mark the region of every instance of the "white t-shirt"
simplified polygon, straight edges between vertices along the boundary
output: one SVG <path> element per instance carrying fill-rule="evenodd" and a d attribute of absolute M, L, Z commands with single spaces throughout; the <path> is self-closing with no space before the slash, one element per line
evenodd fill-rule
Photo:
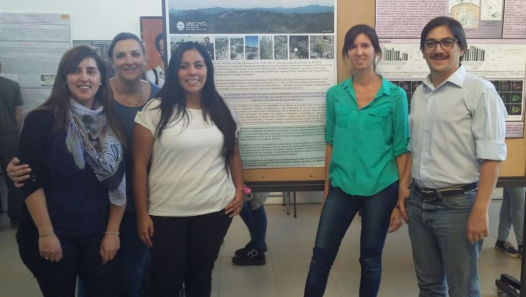
<path fill-rule="evenodd" d="M 225 164 L 222 152 L 224 139 L 222 132 L 209 120 L 208 124 L 203 117 L 202 110 L 188 109 L 189 123 L 184 118 L 176 124 L 170 124 L 165 128 L 161 137 L 155 139 L 151 159 L 151 167 L 148 178 L 148 207 L 150 215 L 186 217 L 212 213 L 224 209 L 235 197 L 236 190 L 232 180 L 225 169 Z M 135 122 L 150 130 L 154 136 L 160 118 L 161 110 L 155 108 L 160 105 L 160 99 L 153 99 L 144 107 L 143 111 L 137 114 Z M 236 123 L 236 136 L 240 126 L 236 113 L 230 109 Z"/>

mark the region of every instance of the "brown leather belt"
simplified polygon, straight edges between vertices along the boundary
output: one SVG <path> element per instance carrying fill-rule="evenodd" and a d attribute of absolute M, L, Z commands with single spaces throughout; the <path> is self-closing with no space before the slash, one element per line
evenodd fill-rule
<path fill-rule="evenodd" d="M 421 197 L 426 198 L 430 198 L 441 199 L 456 196 L 462 195 L 467 192 L 474 190 L 478 188 L 478 184 L 479 183 L 475 182 L 470 184 L 460 185 L 444 188 L 439 189 L 427 188 L 423 188 L 419 187 L 415 182 L 414 187 L 416 193 L 418 193 Z"/>

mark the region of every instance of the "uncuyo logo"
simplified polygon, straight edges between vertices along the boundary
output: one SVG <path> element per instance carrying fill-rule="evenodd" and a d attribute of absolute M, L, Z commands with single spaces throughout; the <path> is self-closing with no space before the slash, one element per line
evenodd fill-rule
<path fill-rule="evenodd" d="M 177 22 L 176 27 L 178 31 L 183 31 L 185 28 L 185 26 L 183 22 L 182 21 L 178 21 L 180 22 Z"/>
<path fill-rule="evenodd" d="M 186 32 L 195 31 L 193 32 L 198 31 L 205 32 L 207 28 L 207 23 L 204 21 L 186 21 L 183 23 L 184 31 Z M 177 28 L 179 28 L 179 24 L 177 24 Z"/>

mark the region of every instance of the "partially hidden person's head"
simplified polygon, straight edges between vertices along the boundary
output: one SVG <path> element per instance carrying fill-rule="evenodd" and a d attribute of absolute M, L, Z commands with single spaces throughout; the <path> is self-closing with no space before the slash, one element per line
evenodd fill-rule
<path fill-rule="evenodd" d="M 209 44 L 210 40 L 209 37 L 205 37 L 204 40 L 205 44 Z"/>
<path fill-rule="evenodd" d="M 155 38 L 154 42 L 156 50 L 158 51 L 162 59 L 163 57 L 164 59 L 164 53 L 165 49 L 164 44 L 164 35 L 163 33 L 159 33 Z"/>
<path fill-rule="evenodd" d="M 127 81 L 136 81 L 140 79 L 145 71 L 146 63 L 145 48 L 141 39 L 133 33 L 123 32 L 116 35 L 113 39 L 108 49 L 108 56 L 112 65 L 116 72 L 116 75 L 121 79 Z"/>
<path fill-rule="evenodd" d="M 462 62 L 464 53 L 467 48 L 467 42 L 464 30 L 460 22 L 450 17 L 442 16 L 433 19 L 425 26 L 421 34 L 420 43 L 420 48 L 432 74 L 440 74 L 447 77 L 456 71 Z"/>
<path fill-rule="evenodd" d="M 371 68 L 371 66 L 374 71 L 381 58 L 382 52 L 376 32 L 372 27 L 364 24 L 356 25 L 349 29 L 345 36 L 342 52 L 342 57 L 347 58 L 351 64 L 351 67 L 355 70 L 367 70 Z"/>

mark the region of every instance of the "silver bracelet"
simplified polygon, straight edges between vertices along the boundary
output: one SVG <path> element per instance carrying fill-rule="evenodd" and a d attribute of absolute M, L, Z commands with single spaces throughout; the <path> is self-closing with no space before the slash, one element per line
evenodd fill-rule
<path fill-rule="evenodd" d="M 105 231 L 104 234 L 111 234 L 120 235 L 120 232 L 118 231 Z"/>
<path fill-rule="evenodd" d="M 47 233 L 40 235 L 39 233 L 39 238 L 49 236 L 53 234 L 54 234 L 54 230 L 53 230 L 48 233 Z"/>

